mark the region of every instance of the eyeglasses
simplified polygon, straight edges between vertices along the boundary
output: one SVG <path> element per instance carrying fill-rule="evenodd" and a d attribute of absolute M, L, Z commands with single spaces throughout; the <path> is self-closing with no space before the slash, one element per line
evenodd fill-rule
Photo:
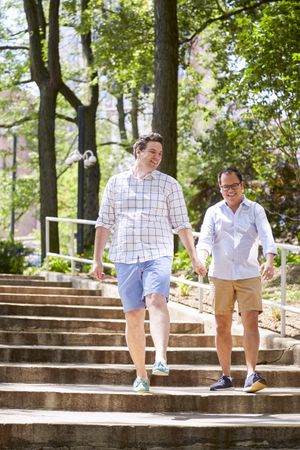
<path fill-rule="evenodd" d="M 219 187 L 224 191 L 229 191 L 231 189 L 235 191 L 236 191 L 241 183 L 234 183 L 230 185 L 224 185 Z"/>

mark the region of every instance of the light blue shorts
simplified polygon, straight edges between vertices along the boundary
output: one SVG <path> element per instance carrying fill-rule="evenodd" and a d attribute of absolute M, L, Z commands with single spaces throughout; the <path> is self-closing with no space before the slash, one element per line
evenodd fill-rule
<path fill-rule="evenodd" d="M 115 263 L 115 266 L 117 274 L 119 292 L 123 306 L 124 312 L 128 312 L 134 310 L 146 307 L 145 300 L 145 296 L 152 294 L 159 294 L 165 297 L 167 301 L 169 296 L 171 271 L 173 258 L 170 256 L 166 256 L 143 262 L 139 262 L 131 264 L 119 263 Z"/>

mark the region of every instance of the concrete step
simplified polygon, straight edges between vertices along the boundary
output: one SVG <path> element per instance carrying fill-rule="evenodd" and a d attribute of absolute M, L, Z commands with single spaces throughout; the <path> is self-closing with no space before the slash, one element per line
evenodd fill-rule
<path fill-rule="evenodd" d="M 124 319 L 124 314 L 122 306 L 92 306 L 70 305 L 61 305 L 29 304 L 1 303 L 1 315 L 22 316 L 46 316 L 51 317 L 96 318 L 104 318 L 113 320 L 118 319 Z"/>
<path fill-rule="evenodd" d="M 204 414 L 200 412 L 169 413 L 159 414 L 155 413 L 89 412 L 42 410 L 0 409 L 0 448 L 4 450 L 50 450 L 54 449 L 83 450 L 159 450 L 163 449 L 174 450 L 239 450 L 243 449 L 270 450 L 285 450 L 290 449 L 299 450 L 300 434 L 300 414 L 217 414 Z"/>
<path fill-rule="evenodd" d="M 40 275 L 30 275 L 14 274 L 2 274 L 1 272 L 0 277 L 0 282 L 1 284 L 1 280 L 25 280 L 23 281 L 30 280 L 36 280 L 45 281 L 45 277 L 44 277 Z"/>
<path fill-rule="evenodd" d="M 124 333 L 87 333 L 65 332 L 52 332 L 0 331 L 0 344 L 5 345 L 35 345 L 74 346 L 78 345 L 97 346 L 126 346 L 126 341 Z M 170 334 L 169 341 L 169 347 L 188 347 L 192 348 L 199 347 L 214 347 L 215 335 L 199 334 L 192 334 Z M 233 347 L 242 347 L 242 336 L 233 336 Z M 146 335 L 146 346 L 153 346 L 151 335 Z"/>
<path fill-rule="evenodd" d="M 54 346 L 6 346 L 0 345 L 0 360 L 3 362 L 40 362 L 63 363 L 79 363 L 90 364 L 94 363 L 103 364 L 130 364 L 132 360 L 129 354 L 127 347 L 113 347 L 113 352 L 111 346 L 92 347 L 82 346 L 72 347 Z M 175 347 L 168 349 L 168 364 L 189 364 L 193 365 L 204 364 L 218 364 L 218 358 L 215 348 L 200 348 L 194 349 Z M 293 364 L 293 351 L 280 349 L 265 349 L 259 351 L 258 360 L 258 364 Z M 245 364 L 244 350 L 235 348 L 232 353 L 232 364 Z M 146 363 L 149 364 L 153 361 L 154 355 L 154 347 L 146 349 Z"/>
<path fill-rule="evenodd" d="M 55 285 L 41 287 L 33 286 L 7 286 L 0 283 L 0 293 L 6 293 L 29 294 L 60 295 L 78 295 L 85 296 L 83 295 L 96 296 L 101 296 L 101 290 L 97 289 L 89 289 L 66 287 L 55 287 Z"/>
<path fill-rule="evenodd" d="M 131 386 L 135 378 L 135 370 L 132 364 L 95 364 L 31 363 L 6 363 L 0 362 L 0 381 L 7 383 L 48 383 L 50 382 L 64 384 L 72 383 L 77 384 L 106 384 L 127 385 Z M 151 376 L 151 371 L 152 365 L 147 365 L 148 375 L 151 379 L 151 385 L 156 386 L 209 386 L 220 377 L 220 365 L 182 365 L 170 364 L 170 375 L 166 377 Z M 279 388 L 284 387 L 300 388 L 300 368 L 296 366 L 286 366 L 258 365 L 257 370 L 267 381 L 269 387 Z M 232 375 L 236 387 L 243 387 L 246 375 L 245 365 L 232 367 Z"/>
<path fill-rule="evenodd" d="M 32 287 L 59 287 L 72 288 L 72 283 L 67 281 L 46 281 L 42 279 L 41 280 L 33 279 L 0 279 L 0 285 L 3 286 L 20 286 L 25 287 L 23 286 Z"/>
<path fill-rule="evenodd" d="M 0 304 L 4 303 L 19 304 L 27 304 L 56 305 L 54 304 L 63 305 L 70 305 L 93 306 L 121 306 L 121 301 L 117 298 L 109 298 L 96 295 L 72 295 L 38 294 L 31 294 L 25 293 L 21 294 L 15 293 L 0 293 Z"/>
<path fill-rule="evenodd" d="M 106 319 L 74 318 L 45 317 L 21 316 L 4 316 L 0 315 L 0 330 L 21 331 L 47 331 L 52 332 L 77 330 L 75 331 L 96 332 L 107 332 L 108 330 L 112 332 L 125 332 L 125 319 L 117 319 L 113 321 Z M 171 333 L 203 333 L 204 329 L 203 323 L 197 322 L 181 322 L 171 322 L 170 327 Z M 145 329 L 148 334 L 149 332 L 149 322 L 145 321 Z"/>
<path fill-rule="evenodd" d="M 246 414 L 250 411 L 254 411 L 258 414 L 300 414 L 300 389 L 282 388 L 268 388 L 256 394 L 246 394 L 242 389 L 226 392 L 210 392 L 207 387 L 151 387 L 148 395 L 138 395 L 134 393 L 131 386 L 90 385 L 26 384 L 10 384 L 0 383 L 0 408 L 46 409 L 78 411 L 129 412 L 158 413 L 175 412 L 194 412 L 210 414 Z"/>

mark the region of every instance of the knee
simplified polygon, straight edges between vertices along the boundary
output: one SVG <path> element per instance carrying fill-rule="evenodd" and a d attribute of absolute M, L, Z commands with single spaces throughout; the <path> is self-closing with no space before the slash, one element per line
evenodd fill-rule
<path fill-rule="evenodd" d="M 222 335 L 226 335 L 231 334 L 231 323 L 227 323 L 226 321 L 218 321 L 216 324 L 216 332 L 219 336 Z"/>
<path fill-rule="evenodd" d="M 128 326 L 131 328 L 136 328 L 142 326 L 144 326 L 145 312 L 145 310 L 143 309 L 137 309 L 127 312 L 125 314 L 127 326 Z"/>
<path fill-rule="evenodd" d="M 157 294 L 151 294 L 147 296 L 146 297 L 146 303 L 148 308 L 151 309 L 164 309 L 166 306 L 166 299 L 163 295 Z"/>

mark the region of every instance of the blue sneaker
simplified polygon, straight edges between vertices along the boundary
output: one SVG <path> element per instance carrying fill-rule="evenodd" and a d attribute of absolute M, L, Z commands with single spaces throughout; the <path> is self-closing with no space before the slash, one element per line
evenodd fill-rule
<path fill-rule="evenodd" d="M 267 387 L 267 385 L 266 380 L 261 377 L 258 373 L 254 372 L 246 378 L 244 386 L 244 391 L 250 393 L 254 393 Z"/>
<path fill-rule="evenodd" d="M 137 377 L 134 382 L 133 384 L 133 388 L 134 392 L 142 394 L 145 393 L 149 393 L 150 383 L 149 385 L 149 380 L 141 378 L 142 377 Z"/>
<path fill-rule="evenodd" d="M 153 375 L 164 376 L 168 376 L 169 374 L 169 368 L 164 362 L 160 361 L 161 362 L 155 362 L 155 364 L 153 366 L 152 373 Z"/>
<path fill-rule="evenodd" d="M 234 386 L 232 378 L 222 375 L 224 376 L 220 377 L 218 381 L 210 386 L 210 391 L 227 390 L 233 390 L 234 388 Z"/>

